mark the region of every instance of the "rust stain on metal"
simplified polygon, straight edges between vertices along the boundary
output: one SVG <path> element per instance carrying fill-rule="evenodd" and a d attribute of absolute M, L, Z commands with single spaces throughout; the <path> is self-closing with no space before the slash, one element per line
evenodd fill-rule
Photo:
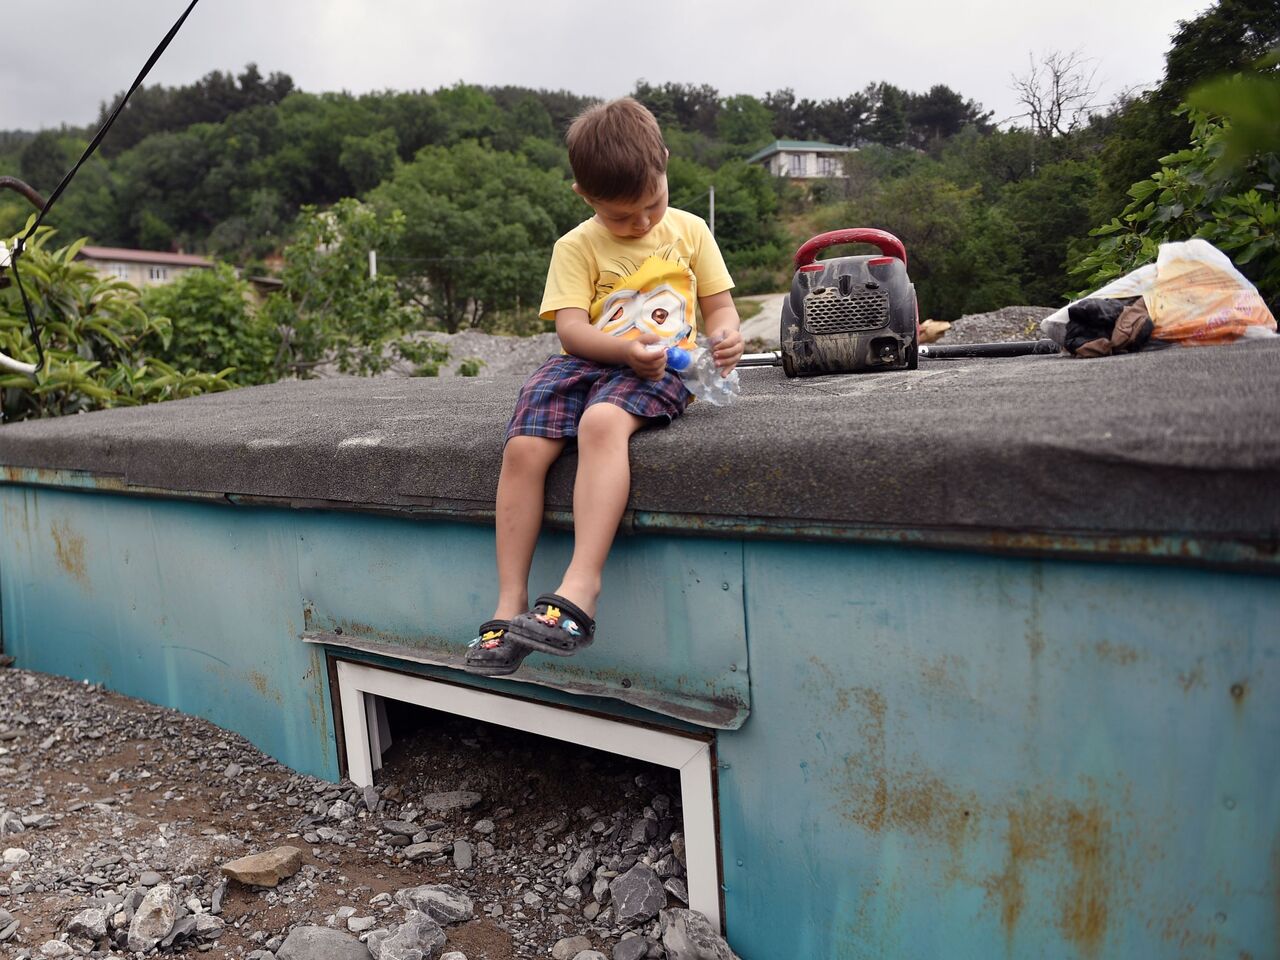
<path fill-rule="evenodd" d="M 1242 706 L 1248 694 L 1248 684 L 1242 681 L 1231 685 L 1230 690 L 1230 694 L 1236 706 Z"/>
<path fill-rule="evenodd" d="M 1139 660 L 1139 654 L 1134 648 L 1121 644 L 1114 644 L 1104 639 L 1094 644 L 1095 652 L 1100 660 L 1122 666 L 1131 665 Z"/>
<path fill-rule="evenodd" d="M 1049 847 L 1048 838 L 1052 833 L 1055 819 L 1050 808 L 1040 801 L 1032 801 L 1020 808 L 1010 808 L 1007 812 L 1006 854 L 1002 873 L 985 881 L 988 897 L 999 901 L 1002 928 L 1010 945 L 1026 904 L 1026 896 L 1024 874 L 1029 864 L 1047 858 Z"/>
<path fill-rule="evenodd" d="M 1067 939 L 1077 944 L 1085 956 L 1094 957 L 1098 955 L 1104 940 L 1108 921 L 1110 896 L 1108 860 L 1110 827 L 1099 804 L 1092 804 L 1084 809 L 1072 808 L 1066 814 L 1066 846 L 1072 869 L 1072 879 L 1062 898 L 1059 925 Z"/>
<path fill-rule="evenodd" d="M 1205 685 L 1205 677 L 1203 663 L 1198 660 L 1196 664 L 1190 671 L 1178 674 L 1178 680 L 1184 692 L 1189 694 L 1194 688 Z"/>
<path fill-rule="evenodd" d="M 271 687 L 270 682 L 266 676 L 258 671 L 250 671 L 247 675 L 247 679 L 257 692 L 264 697 L 272 699 L 278 704 L 283 704 L 281 694 L 276 690 Z"/>
<path fill-rule="evenodd" d="M 87 588 L 89 583 L 85 566 L 85 542 L 84 537 L 74 532 L 66 521 L 53 521 L 50 530 L 54 541 L 56 558 L 60 566 L 78 582 Z"/>

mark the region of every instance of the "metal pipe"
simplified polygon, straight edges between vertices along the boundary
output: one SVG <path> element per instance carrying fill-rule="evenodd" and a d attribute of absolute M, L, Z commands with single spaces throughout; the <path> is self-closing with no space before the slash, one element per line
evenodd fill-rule
<path fill-rule="evenodd" d="M 781 365 L 782 360 L 780 351 L 770 351 L 772 352 L 744 354 L 739 360 L 737 366 L 742 367 L 755 367 L 776 366 Z"/>
<path fill-rule="evenodd" d="M 1061 348 L 1055 341 L 1046 338 L 1034 341 L 1017 341 L 990 343 L 940 345 L 923 345 L 919 347 L 919 357 L 929 359 L 944 359 L 1010 357 L 1033 355 L 1057 355 Z"/>

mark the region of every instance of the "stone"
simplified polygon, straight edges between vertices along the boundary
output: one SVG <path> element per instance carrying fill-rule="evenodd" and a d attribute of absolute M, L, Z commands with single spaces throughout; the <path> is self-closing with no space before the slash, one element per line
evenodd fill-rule
<path fill-rule="evenodd" d="M 299 926 L 291 931 L 275 955 L 278 960 L 368 960 L 370 952 L 358 939 L 342 931 L 316 926 Z"/>
<path fill-rule="evenodd" d="M 581 884 L 590 874 L 596 863 L 596 853 L 590 848 L 585 848 L 580 853 L 566 873 L 566 878 L 569 883 L 575 885 Z"/>
<path fill-rule="evenodd" d="M 362 798 L 367 811 L 371 813 L 375 812 L 379 800 L 377 788 L 371 785 L 363 787 L 362 794 Z"/>
<path fill-rule="evenodd" d="M 144 871 L 140 874 L 138 882 L 141 886 L 149 888 L 157 885 L 162 882 L 163 878 L 160 874 L 154 871 Z"/>
<path fill-rule="evenodd" d="M 89 908 L 75 915 L 67 925 L 67 932 L 74 935 L 85 937 L 94 940 L 105 938 L 107 934 L 107 911 L 103 909 Z"/>
<path fill-rule="evenodd" d="M 20 924 L 18 920 L 14 919 L 8 924 L 0 928 L 0 942 L 5 942 L 12 938 L 18 931 Z"/>
<path fill-rule="evenodd" d="M 336 800 L 329 808 L 326 815 L 330 820 L 339 821 L 349 819 L 355 816 L 355 809 L 353 805 L 343 800 Z"/>
<path fill-rule="evenodd" d="M 583 917 L 588 921 L 594 921 L 599 913 L 602 905 L 595 901 L 590 901 L 583 909 Z"/>
<path fill-rule="evenodd" d="M 427 841 L 412 844 L 403 848 L 403 854 L 406 859 L 413 860 L 428 856 L 435 856 L 450 850 L 451 844 L 437 841 Z"/>
<path fill-rule="evenodd" d="M 571 960 L 581 952 L 592 948 L 592 942 L 585 936 L 579 935 L 558 940 L 552 948 L 551 952 L 553 960 Z"/>
<path fill-rule="evenodd" d="M 466 841 L 460 840 L 454 842 L 453 853 L 453 857 L 455 868 L 462 870 L 470 869 L 473 864 L 473 847 Z"/>
<path fill-rule="evenodd" d="M 649 942 L 643 937 L 638 935 L 622 940 L 614 946 L 612 953 L 612 960 L 641 960 L 648 954 Z"/>
<path fill-rule="evenodd" d="M 476 845 L 476 853 L 480 858 L 485 859 L 494 856 L 495 849 L 492 843 L 481 840 Z"/>
<path fill-rule="evenodd" d="M 619 924 L 628 925 L 644 921 L 656 916 L 666 903 L 666 894 L 661 881 L 651 868 L 641 863 L 637 863 L 610 883 L 610 892 L 616 917 Z"/>
<path fill-rule="evenodd" d="M 424 795 L 421 799 L 421 804 L 424 809 L 433 813 L 441 814 L 470 809 L 478 805 L 482 799 L 480 794 L 469 791 L 450 791 Z"/>
<path fill-rule="evenodd" d="M 411 910 L 403 923 L 398 926 L 391 935 L 384 938 L 369 938 L 367 952 L 376 960 L 424 960 L 435 957 L 443 948 L 446 942 L 446 936 L 440 925 L 426 914 Z"/>
<path fill-rule="evenodd" d="M 413 888 L 406 888 L 396 892 L 395 901 L 407 910 L 420 911 L 435 922 L 447 925 L 470 920 L 474 915 L 474 905 L 472 899 L 450 885 L 426 885 Z"/>
<path fill-rule="evenodd" d="M 415 824 L 404 821 L 389 820 L 382 823 L 381 828 L 384 832 L 396 835 L 411 837 L 418 832 L 420 828 Z"/>
<path fill-rule="evenodd" d="M 25 863 L 31 859 L 30 853 L 21 848 L 6 848 L 0 856 L 4 864 L 14 865 Z"/>
<path fill-rule="evenodd" d="M 357 934 L 370 930 L 377 925 L 377 919 L 371 916 L 363 917 L 352 916 L 347 921 L 347 929 L 351 932 Z"/>
<path fill-rule="evenodd" d="M 169 884 L 159 884 L 148 891 L 142 899 L 133 916 L 127 936 L 128 949 L 133 952 L 144 952 L 152 948 L 169 934 L 176 922 L 179 903 L 177 895 Z"/>
<path fill-rule="evenodd" d="M 449 951 L 443 954 L 442 954 L 439 960 L 468 960 L 465 954 L 459 951 Z"/>
<path fill-rule="evenodd" d="M 592 895 L 595 900 L 602 905 L 608 902 L 609 894 L 609 878 L 598 876 L 592 888 Z"/>
<path fill-rule="evenodd" d="M 40 956 L 52 960 L 56 960 L 60 958 L 70 957 L 75 955 L 74 949 L 67 944 L 57 940 L 50 940 L 41 945 L 39 952 Z"/>
<path fill-rule="evenodd" d="M 196 915 L 196 921 L 194 931 L 195 935 L 204 939 L 216 939 L 224 932 L 226 924 L 221 918 L 207 914 Z"/>
<path fill-rule="evenodd" d="M 477 833 L 484 835 L 493 834 L 495 827 L 493 820 L 484 819 L 474 823 L 473 830 Z"/>
<path fill-rule="evenodd" d="M 664 887 L 670 895 L 683 904 L 688 904 L 688 893 L 686 884 L 684 880 L 679 878 L 670 878 L 664 882 Z"/>
<path fill-rule="evenodd" d="M 273 887 L 283 880 L 291 876 L 301 868 L 303 860 L 302 851 L 292 846 L 281 846 L 262 853 L 254 854 L 223 864 L 220 869 L 222 874 L 243 884 Z"/>
<path fill-rule="evenodd" d="M 192 916 L 185 916 L 177 919 L 169 933 L 158 945 L 160 949 L 167 949 L 176 941 L 186 937 L 196 928 L 196 918 Z"/>
<path fill-rule="evenodd" d="M 705 916 L 699 912 L 680 908 L 661 911 L 662 943 L 666 950 L 668 960 L 740 960 L 727 943 L 713 928 Z"/>
<path fill-rule="evenodd" d="M 563 903 L 573 907 L 579 906 L 583 898 L 582 890 L 579 887 L 570 885 L 561 893 L 561 900 Z"/>
<path fill-rule="evenodd" d="M 603 953 L 594 949 L 589 949 L 581 952 L 575 955 L 571 960 L 610 960 Z"/>
<path fill-rule="evenodd" d="M 523 896 L 523 903 L 527 906 L 536 909 L 543 906 L 544 900 L 540 895 L 533 891 L 526 891 Z"/>

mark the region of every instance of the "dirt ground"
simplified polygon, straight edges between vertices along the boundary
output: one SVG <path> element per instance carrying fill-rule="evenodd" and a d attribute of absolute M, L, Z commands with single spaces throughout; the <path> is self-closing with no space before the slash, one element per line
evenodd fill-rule
<path fill-rule="evenodd" d="M 72 916 L 108 896 L 126 896 L 153 872 L 210 912 L 222 862 L 287 843 L 303 850 L 304 868 L 274 889 L 227 884 L 219 913 L 227 927 L 215 941 L 178 943 L 168 954 L 237 957 L 277 945 L 290 929 L 303 924 L 344 926 L 335 913 L 344 906 L 384 927 L 404 917 L 389 896 L 402 889 L 432 883 L 451 884 L 474 899 L 476 919 L 447 928 L 447 950 L 461 950 L 469 960 L 545 956 L 558 939 L 583 933 L 607 955 L 624 929 L 610 924 L 606 909 L 594 924 L 583 915 L 591 895 L 568 903 L 563 872 L 590 837 L 626 837 L 632 824 L 671 800 L 671 813 L 641 859 L 662 857 L 678 817 L 678 777 L 661 768 L 408 707 L 392 714 L 393 747 L 385 757 L 371 813 L 363 791 L 300 775 L 266 757 L 237 735 L 200 720 L 75 681 L 9 668 L 0 671 L 0 849 L 24 851 L 29 859 L 0 865 L 0 904 L 20 925 L 0 947 L 3 956 L 38 955 L 42 945 L 63 935 Z M 434 840 L 464 842 L 477 852 L 472 867 L 457 867 L 449 851 L 428 860 L 405 860 L 406 839 L 384 829 L 385 822 L 415 818 Z M 481 797 L 473 807 L 436 814 L 424 810 L 429 794 L 470 790 Z M 320 814 L 340 800 L 351 803 L 351 817 Z M 632 856 L 609 864 L 625 869 Z"/>

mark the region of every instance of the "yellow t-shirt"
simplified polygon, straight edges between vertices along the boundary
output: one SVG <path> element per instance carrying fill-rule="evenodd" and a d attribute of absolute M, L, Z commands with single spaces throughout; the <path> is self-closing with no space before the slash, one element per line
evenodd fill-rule
<path fill-rule="evenodd" d="M 697 331 L 696 308 L 698 299 L 731 289 L 734 285 L 714 238 L 701 217 L 669 207 L 662 220 L 641 238 L 618 238 L 592 217 L 572 230 L 555 243 L 539 315 L 552 321 L 558 309 L 575 307 L 587 310 L 592 325 L 612 335 L 633 339 L 649 331 L 671 343 L 692 348 Z"/>

